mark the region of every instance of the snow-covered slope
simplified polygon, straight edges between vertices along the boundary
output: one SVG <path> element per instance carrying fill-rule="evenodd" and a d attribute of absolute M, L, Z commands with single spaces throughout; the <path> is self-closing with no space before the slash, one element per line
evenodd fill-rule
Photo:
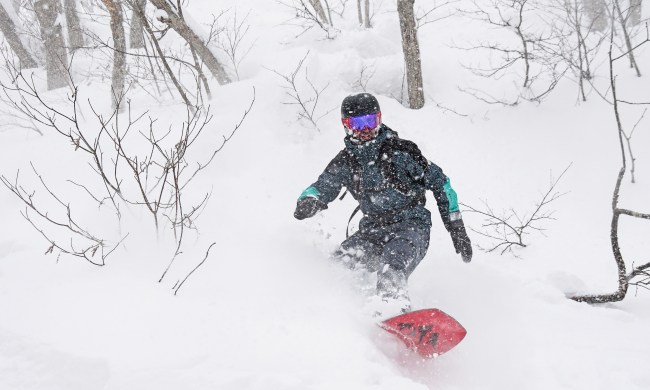
<path fill-rule="evenodd" d="M 242 63 L 239 82 L 215 88 L 211 104 L 215 116 L 206 139 L 217 140 L 238 122 L 255 88 L 256 101 L 246 121 L 192 188 L 199 194 L 212 190 L 212 196 L 198 223 L 200 230 L 162 283 L 156 282 L 170 260 L 171 234 L 166 230 L 158 239 L 135 233 L 152 229 L 146 213 L 134 208 L 115 237 L 134 231 L 101 268 L 67 256 L 43 255 L 49 246 L 18 213 L 24 206 L 7 190 L 0 191 L 0 389 L 78 390 L 257 389 L 645 389 L 650 388 L 649 355 L 650 293 L 632 291 L 623 303 L 591 306 L 566 299 L 566 294 L 614 291 L 616 287 L 616 270 L 609 243 L 612 191 L 621 160 L 612 108 L 593 93 L 585 104 L 577 100 L 576 86 L 566 81 L 542 104 L 524 103 L 516 107 L 489 106 L 458 91 L 458 87 L 483 85 L 496 93 L 505 88 L 498 81 L 481 81 L 460 65 L 468 54 L 450 47 L 460 39 L 475 39 L 490 33 L 458 16 L 425 26 L 420 33 L 427 105 L 417 112 L 405 108 L 389 95 L 399 93 L 402 74 L 398 20 L 391 2 L 385 2 L 370 32 L 353 26 L 356 16 L 351 8 L 336 39 L 326 40 L 316 30 L 296 38 L 296 29 L 281 23 L 292 17 L 286 7 L 267 1 L 193 1 L 187 11 L 198 25 L 219 9 L 237 6 L 242 15 L 249 10 L 251 52 Z M 340 100 L 350 92 L 364 65 L 376 70 L 367 87 L 378 95 L 385 123 L 414 142 L 450 176 L 462 202 L 480 208 L 484 200 L 496 209 L 531 210 L 552 179 L 572 164 L 557 189 L 568 193 L 551 204 L 555 220 L 546 221 L 544 234 L 531 234 L 528 248 L 502 256 L 477 250 L 471 264 L 463 264 L 435 213 L 429 252 L 409 282 L 414 308 L 436 307 L 451 314 L 469 330 L 466 339 L 451 352 L 431 361 L 409 366 L 393 359 L 398 348 L 383 336 L 364 310 L 364 298 L 355 275 L 328 261 L 328 254 L 345 236 L 346 222 L 355 205 L 349 195 L 309 221 L 296 221 L 292 215 L 297 195 L 312 182 L 342 146 L 343 133 L 337 113 Z M 13 129 L 0 132 L 0 173 L 8 177 L 30 172 L 30 160 L 72 200 L 86 196 L 65 186 L 65 180 L 86 164 L 59 135 Z M 318 108 L 320 131 L 296 121 L 295 106 L 288 105 L 282 81 L 273 70 L 287 75 L 308 52 L 306 67 L 311 82 L 324 88 Z M 646 123 L 634 135 L 637 183 L 624 185 L 621 203 L 647 213 L 650 190 L 650 133 Z M 649 225 L 624 219 L 620 228 L 623 251 L 629 262 L 647 262 Z M 620 90 L 641 100 L 650 83 L 621 68 Z M 150 107 L 162 123 L 172 123 L 185 113 L 180 106 Z M 206 260 L 175 296 L 171 288 L 202 260 L 210 243 L 216 243 Z M 483 220 L 477 214 L 464 213 L 466 224 L 479 230 Z M 600 64 L 598 82 L 607 83 L 607 66 Z M 483 238 L 469 232 L 475 244 L 489 245 Z M 638 58 L 642 69 L 648 70 L 648 55 Z M 633 125 L 639 116 L 631 112 L 626 125 Z M 82 209 L 91 223 L 94 209 Z"/>

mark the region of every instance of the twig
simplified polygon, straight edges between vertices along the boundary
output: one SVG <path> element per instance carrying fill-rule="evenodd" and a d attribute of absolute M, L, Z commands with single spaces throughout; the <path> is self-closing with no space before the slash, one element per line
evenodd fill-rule
<path fill-rule="evenodd" d="M 519 213 L 512 209 L 501 212 L 499 216 L 486 201 L 483 202 L 485 210 L 478 209 L 469 205 L 461 203 L 461 205 L 470 211 L 486 217 L 482 226 L 483 230 L 470 229 L 480 235 L 490 239 L 492 242 L 488 248 L 480 248 L 488 252 L 492 252 L 500 249 L 501 256 L 507 252 L 512 252 L 513 247 L 526 247 L 527 245 L 524 241 L 524 236 L 528 235 L 530 230 L 539 231 L 544 230 L 540 224 L 544 220 L 554 220 L 552 211 L 545 211 L 549 204 L 558 199 L 567 193 L 561 193 L 554 191 L 558 183 L 572 165 L 570 163 L 559 176 L 556 180 L 551 179 L 551 183 L 548 190 L 544 193 L 541 199 L 530 214 L 521 216 Z M 514 219 L 517 222 L 510 222 Z"/>
<path fill-rule="evenodd" d="M 204 257 L 202 261 L 179 283 L 175 286 L 174 295 L 177 295 L 180 289 L 191 275 L 206 261 L 209 255 L 211 249 L 215 244 L 216 246 L 216 242 L 213 242 L 208 248 Z"/>

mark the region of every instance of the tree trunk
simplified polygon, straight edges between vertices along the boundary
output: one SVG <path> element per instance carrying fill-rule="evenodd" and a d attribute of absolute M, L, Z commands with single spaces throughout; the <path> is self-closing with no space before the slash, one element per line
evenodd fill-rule
<path fill-rule="evenodd" d="M 635 58 L 634 52 L 631 41 L 626 22 L 626 17 L 624 16 L 620 6 L 619 0 L 614 0 L 614 4 L 618 15 L 618 19 L 622 29 L 624 38 L 628 52 L 628 56 L 630 61 L 630 68 L 635 69 L 638 77 L 642 76 Z"/>
<path fill-rule="evenodd" d="M 0 2 L 0 29 L 3 35 L 4 36 L 13 52 L 17 55 L 20 62 L 21 67 L 26 69 L 38 67 L 38 65 L 34 59 L 25 47 L 17 34 L 15 25 L 10 15 Z"/>
<path fill-rule="evenodd" d="M 619 114 L 617 93 L 613 67 L 612 51 L 613 31 L 610 42 L 609 61 L 610 84 L 612 93 L 613 106 L 617 128 L 621 153 L 622 165 L 619 171 L 616 182 L 612 198 L 612 219 L 610 229 L 610 238 L 611 246 L 618 272 L 618 280 L 619 288 L 615 293 L 604 295 L 598 295 L 578 296 L 571 298 L 580 302 L 594 303 L 615 302 L 623 300 L 629 287 L 629 281 L 627 276 L 626 265 L 620 249 L 618 233 L 619 219 L 621 212 L 618 206 L 621 185 L 626 171 L 626 158 L 623 140 L 623 129 L 621 119 Z"/>
<path fill-rule="evenodd" d="M 41 35 L 44 43 L 46 58 L 47 84 L 49 90 L 63 87 L 68 85 L 69 79 L 69 74 L 67 68 L 68 61 L 62 29 L 61 25 L 58 21 L 61 11 L 59 0 L 39 0 L 34 3 L 34 9 L 40 25 Z"/>
<path fill-rule="evenodd" d="M 326 6 L 328 19 L 329 21 L 330 26 L 334 27 L 333 22 L 331 8 L 328 0 L 324 0 Z"/>
<path fill-rule="evenodd" d="M 424 99 L 422 73 L 419 44 L 417 37 L 417 31 L 413 6 L 415 0 L 398 0 L 398 10 L 402 39 L 402 44 L 405 62 L 409 103 L 409 107 L 413 109 L 421 109 L 424 105 Z"/>
<path fill-rule="evenodd" d="M 208 96 L 208 99 L 211 99 L 211 93 L 209 85 L 207 78 L 204 73 L 202 68 L 201 63 L 196 53 L 196 50 L 191 46 L 189 46 L 194 62 L 195 66 L 194 66 L 197 72 L 199 80 L 201 80 L 197 82 L 198 92 L 200 96 L 201 83 L 202 82 Z M 178 6 L 179 16 L 181 20 L 185 21 L 182 10 L 180 2 L 182 0 L 178 0 Z M 237 72 L 237 68 L 236 64 L 234 60 L 234 52 L 233 54 L 233 63 L 235 66 L 235 72 L 238 80 L 239 80 L 239 76 Z M 236 18 L 235 23 L 236 25 Z"/>
<path fill-rule="evenodd" d="M 140 19 L 137 15 L 135 10 L 133 10 L 131 18 L 130 37 L 130 48 L 135 49 L 139 49 L 144 48 L 144 32 L 142 23 Z M 146 0 L 134 0 L 134 6 L 143 9 L 146 5 Z"/>
<path fill-rule="evenodd" d="M 630 25 L 635 26 L 640 24 L 641 23 L 642 15 L 642 0 L 630 0 L 629 21 Z"/>
<path fill-rule="evenodd" d="M 320 0 L 309 0 L 311 4 L 316 12 L 317 16 L 324 24 L 329 25 L 331 24 L 328 19 L 324 9 Z"/>
<path fill-rule="evenodd" d="M 119 0 L 102 0 L 110 15 L 110 24 L 113 42 L 113 53 L 112 88 L 113 107 L 119 109 L 124 93 L 124 87 L 126 71 L 126 45 L 122 9 Z"/>
<path fill-rule="evenodd" d="M 68 36 L 68 42 L 70 49 L 74 51 L 79 48 L 83 47 L 84 43 L 83 38 L 83 34 L 81 28 L 76 6 L 76 0 L 64 0 L 64 10 L 66 19 Z"/>
<path fill-rule="evenodd" d="M 226 84 L 231 82 L 231 81 L 225 70 L 215 56 L 195 32 L 179 17 L 166 0 L 151 0 L 151 3 L 159 9 L 166 12 L 167 18 L 161 18 L 160 20 L 168 25 L 172 28 L 190 45 L 195 49 L 197 53 L 220 84 Z"/>
<path fill-rule="evenodd" d="M 602 32 L 606 30 L 608 25 L 606 7 L 605 0 L 585 0 L 584 5 L 585 12 L 591 24 L 591 29 Z"/>
<path fill-rule="evenodd" d="M 363 25 L 363 20 L 362 5 L 362 1 L 364 0 L 357 0 L 357 11 L 358 15 L 359 25 Z"/>
<path fill-rule="evenodd" d="M 365 14 L 365 28 L 371 28 L 370 17 L 370 5 L 369 0 L 365 0 L 365 10 L 364 8 Z"/>
<path fill-rule="evenodd" d="M 182 86 L 177 79 L 168 63 L 156 37 L 147 20 L 144 13 L 144 7 L 140 8 L 133 8 L 135 18 L 137 17 L 150 38 L 152 45 L 158 54 L 159 59 L 178 91 L 185 104 L 189 107 L 193 107 L 192 106 L 184 91 Z"/>

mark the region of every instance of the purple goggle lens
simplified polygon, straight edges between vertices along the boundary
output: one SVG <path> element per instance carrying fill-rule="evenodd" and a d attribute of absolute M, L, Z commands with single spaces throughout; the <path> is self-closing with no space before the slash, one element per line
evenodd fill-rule
<path fill-rule="evenodd" d="M 342 118 L 343 125 L 349 129 L 357 132 L 375 128 L 380 124 L 381 113 L 373 113 L 366 115 L 352 117 Z"/>

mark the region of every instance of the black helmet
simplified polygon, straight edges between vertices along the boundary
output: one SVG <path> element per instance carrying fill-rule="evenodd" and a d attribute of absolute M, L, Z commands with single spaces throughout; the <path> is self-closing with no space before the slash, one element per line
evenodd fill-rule
<path fill-rule="evenodd" d="M 359 93 L 361 94 L 347 96 L 343 101 L 341 107 L 341 120 L 347 135 L 356 142 L 367 142 L 377 137 L 381 123 L 381 114 L 379 104 L 377 100 L 373 95 L 366 93 Z"/>
<path fill-rule="evenodd" d="M 368 93 L 358 93 L 360 94 L 346 96 L 341 105 L 341 117 L 344 118 L 365 115 L 380 112 L 379 104 L 376 98 L 372 95 Z"/>

